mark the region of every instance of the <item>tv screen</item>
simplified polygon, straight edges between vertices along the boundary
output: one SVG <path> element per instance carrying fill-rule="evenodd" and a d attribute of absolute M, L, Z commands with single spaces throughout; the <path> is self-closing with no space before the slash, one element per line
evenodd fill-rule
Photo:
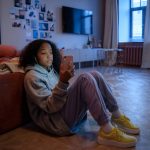
<path fill-rule="evenodd" d="M 63 6 L 62 9 L 62 26 L 63 26 L 62 28 L 63 32 L 68 33 L 83 34 L 87 35 L 85 34 L 92 34 L 93 32 L 93 24 L 92 26 L 93 22 L 92 21 L 93 15 L 92 11 L 86 10 L 85 10 L 74 8 Z"/>

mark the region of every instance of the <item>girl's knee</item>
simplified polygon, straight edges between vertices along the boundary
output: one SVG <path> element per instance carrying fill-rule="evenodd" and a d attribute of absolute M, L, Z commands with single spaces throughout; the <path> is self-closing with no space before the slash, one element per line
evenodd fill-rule
<path fill-rule="evenodd" d="M 85 82 L 93 82 L 93 76 L 91 74 L 87 73 L 81 73 L 83 74 L 79 75 L 78 80 L 78 82 L 82 83 Z"/>
<path fill-rule="evenodd" d="M 83 86 L 83 89 L 87 87 L 94 88 L 96 84 L 96 81 L 94 77 L 89 73 L 84 73 L 80 75 L 79 76 L 77 80 L 78 83 L 82 86 Z"/>
<path fill-rule="evenodd" d="M 103 78 L 103 76 L 100 72 L 96 71 L 92 71 L 91 73 L 94 77 L 98 78 L 96 77 L 100 78 Z"/>
<path fill-rule="evenodd" d="M 90 79 L 91 78 L 89 74 L 87 73 L 81 73 L 83 74 L 79 75 L 78 79 L 82 79 L 80 80 L 85 79 Z"/>

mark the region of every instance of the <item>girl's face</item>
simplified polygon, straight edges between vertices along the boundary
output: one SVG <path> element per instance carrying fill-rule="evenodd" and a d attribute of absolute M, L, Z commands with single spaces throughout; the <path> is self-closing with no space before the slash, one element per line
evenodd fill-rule
<path fill-rule="evenodd" d="M 50 44 L 46 43 L 43 43 L 40 48 L 37 54 L 37 57 L 36 57 L 39 64 L 46 68 L 50 67 L 52 65 L 53 59 L 52 46 L 51 48 Z"/>

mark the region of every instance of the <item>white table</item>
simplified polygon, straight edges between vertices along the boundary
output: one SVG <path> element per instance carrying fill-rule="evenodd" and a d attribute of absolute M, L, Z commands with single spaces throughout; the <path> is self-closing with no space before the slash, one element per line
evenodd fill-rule
<path fill-rule="evenodd" d="M 122 50 L 124 49 L 117 49 L 119 48 L 111 49 L 106 48 L 102 48 L 98 50 L 97 51 L 97 55 L 98 65 L 103 66 L 107 66 L 107 70 L 109 69 L 110 71 L 110 68 L 108 67 L 116 66 L 118 71 L 118 72 L 122 72 L 122 67 L 118 66 L 119 65 L 123 62 L 123 57 L 120 52 L 124 51 Z"/>

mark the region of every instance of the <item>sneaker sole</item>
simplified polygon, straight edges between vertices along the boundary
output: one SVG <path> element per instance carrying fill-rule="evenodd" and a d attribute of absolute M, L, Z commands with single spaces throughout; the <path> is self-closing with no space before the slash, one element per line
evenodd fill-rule
<path fill-rule="evenodd" d="M 126 128 L 118 124 L 117 123 L 117 127 L 122 131 L 128 134 L 132 134 L 137 135 L 141 132 L 140 131 L 139 129 L 132 129 Z"/>
<path fill-rule="evenodd" d="M 98 144 L 102 145 L 106 145 L 118 147 L 124 148 L 135 147 L 135 146 L 137 142 L 138 141 L 127 143 L 123 143 L 111 140 L 108 140 L 101 137 L 98 137 L 97 140 Z"/>

